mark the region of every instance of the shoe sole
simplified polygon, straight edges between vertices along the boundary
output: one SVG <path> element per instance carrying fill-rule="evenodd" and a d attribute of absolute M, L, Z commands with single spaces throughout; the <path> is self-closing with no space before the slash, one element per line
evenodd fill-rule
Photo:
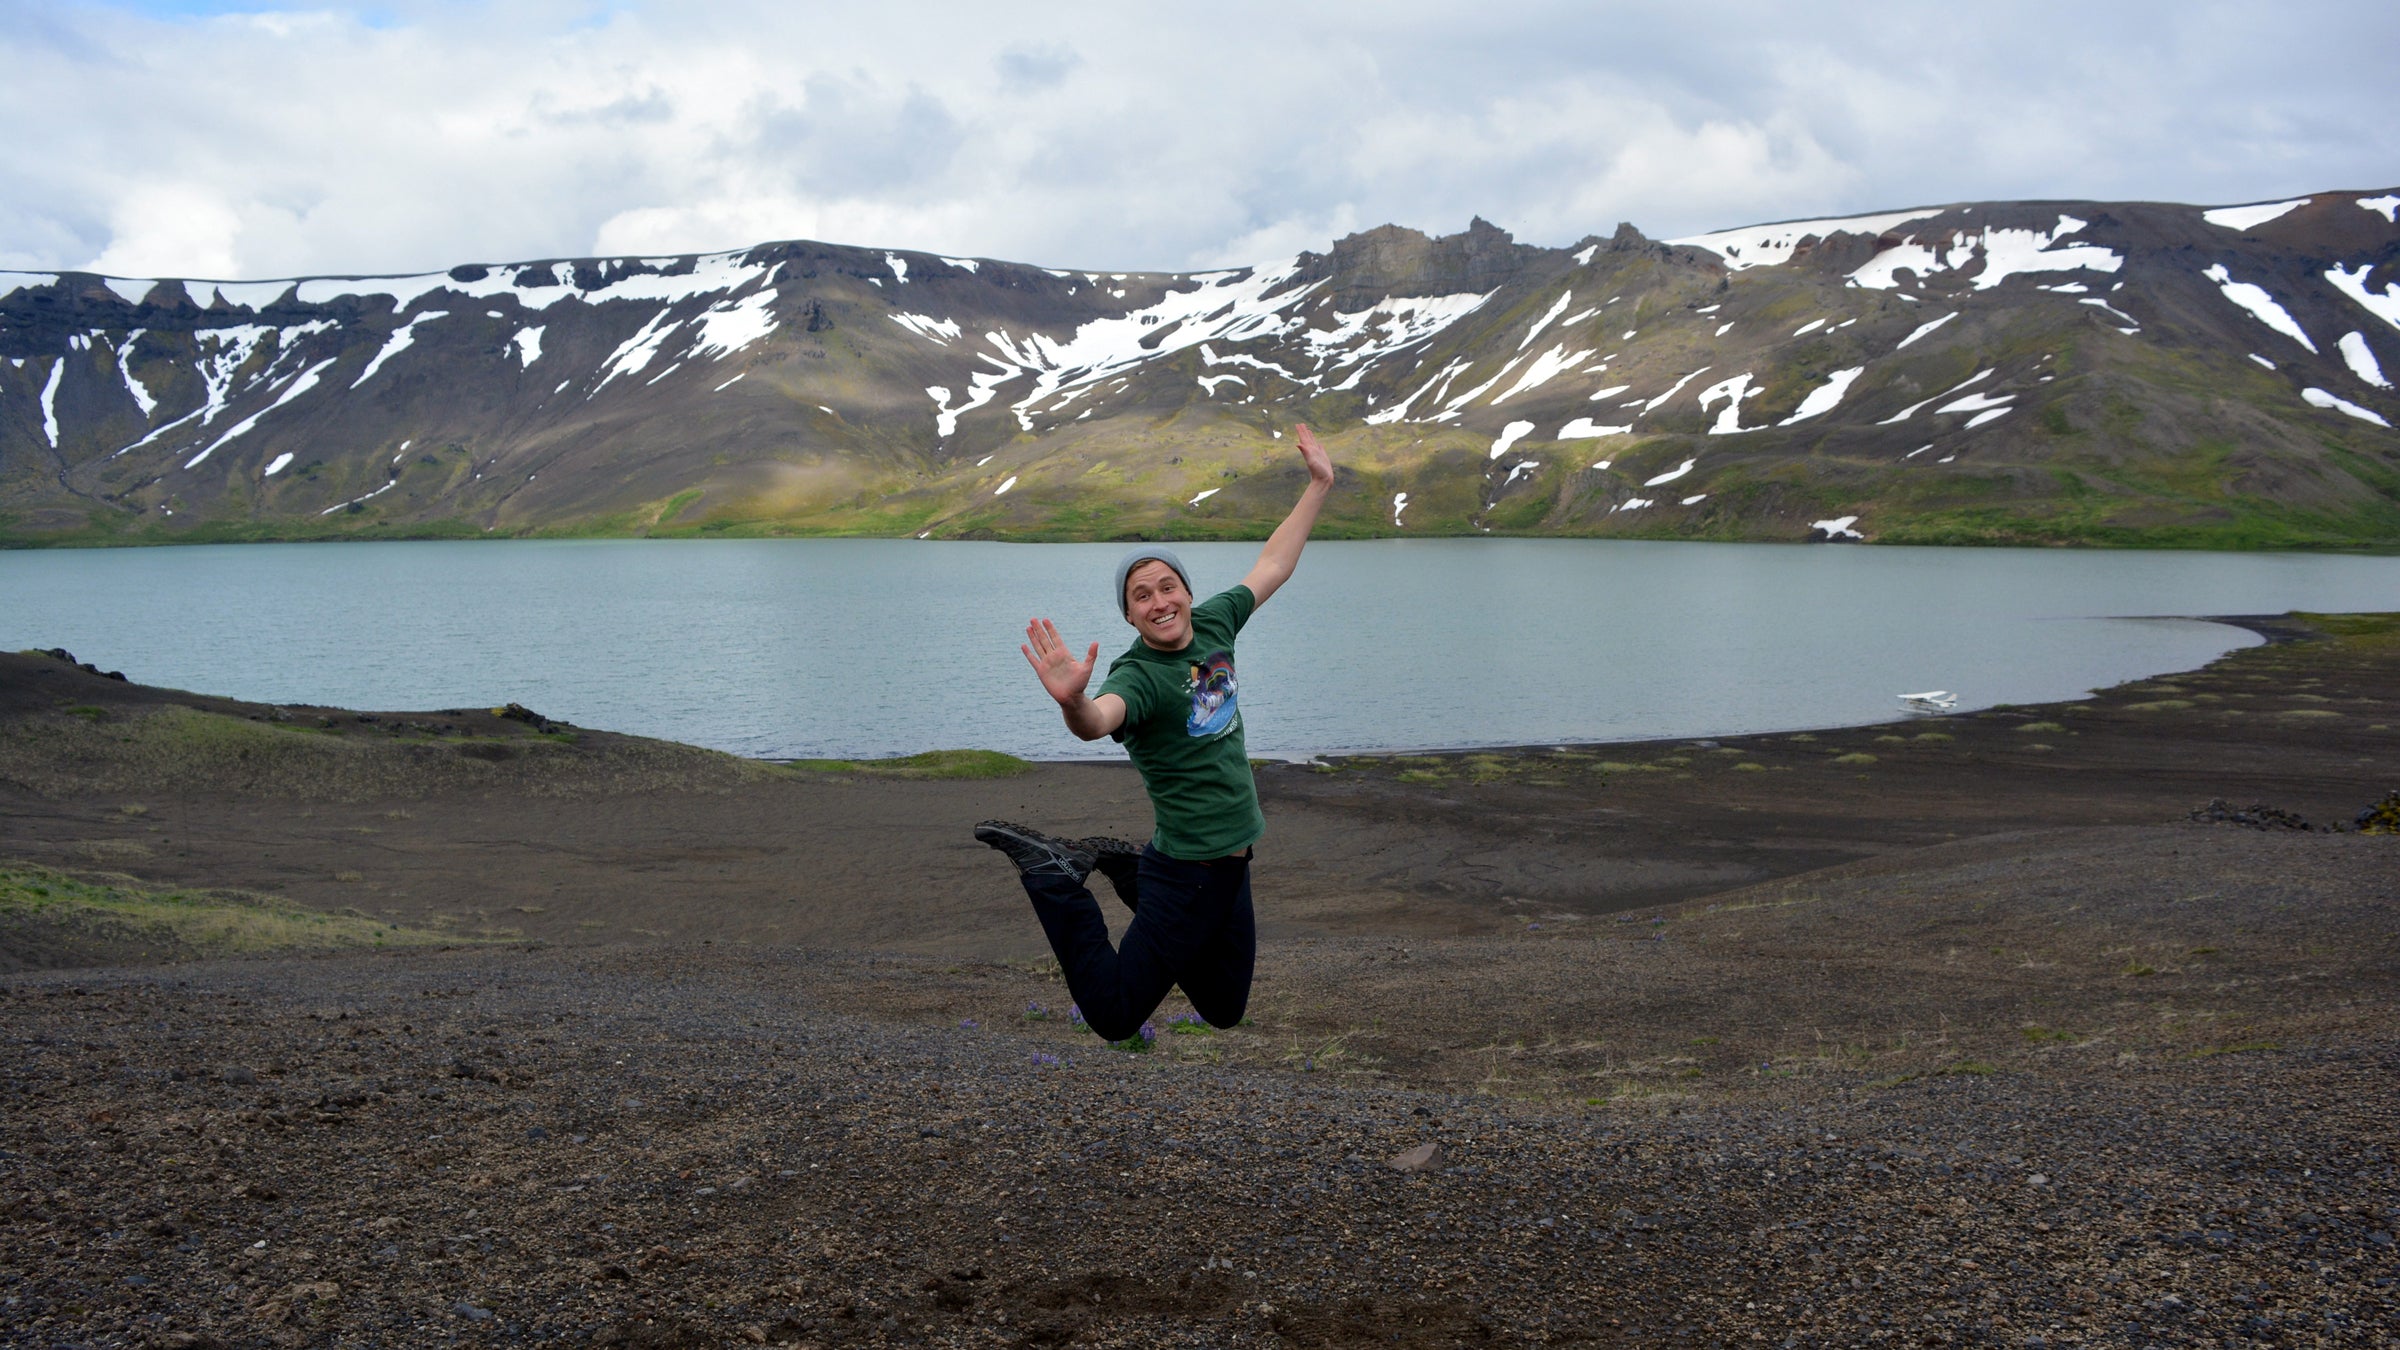
<path fill-rule="evenodd" d="M 1069 876 L 1081 882 L 1097 864 L 1097 859 L 1089 851 L 1061 850 L 1058 841 L 1022 826 L 1000 821 L 985 821 L 974 827 L 974 836 L 978 841 L 1000 849 L 1023 874 Z M 1038 855 L 1029 863 L 1021 854 Z"/>

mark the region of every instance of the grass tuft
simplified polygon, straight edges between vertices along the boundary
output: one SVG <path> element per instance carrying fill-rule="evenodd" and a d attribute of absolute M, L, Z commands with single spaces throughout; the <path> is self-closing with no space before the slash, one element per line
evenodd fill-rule
<path fill-rule="evenodd" d="M 977 780 L 1010 777 L 1032 771 L 1032 763 L 1002 752 L 976 749 L 933 750 L 910 756 L 878 760 L 809 759 L 789 761 L 788 768 L 821 773 L 851 773 L 909 779 Z"/>
<path fill-rule="evenodd" d="M 285 951 L 392 947 L 459 941 L 458 936 L 398 927 L 354 914 L 329 914 L 290 905 L 253 893 L 224 890 L 146 890 L 121 877 L 85 880 L 31 864 L 0 863 L 0 943 L 29 963 L 54 968 L 145 960 L 176 960 Z"/>

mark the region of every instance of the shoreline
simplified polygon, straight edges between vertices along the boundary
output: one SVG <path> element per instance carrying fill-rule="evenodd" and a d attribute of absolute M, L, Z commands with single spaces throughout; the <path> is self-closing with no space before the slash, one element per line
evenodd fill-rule
<path fill-rule="evenodd" d="M 2101 686 L 2076 697 L 2029 703 L 2000 703 L 1929 713 L 1904 712 L 1899 716 L 1869 722 L 1810 724 L 1734 732 L 1711 731 L 1689 736 L 1648 736 L 1623 740 L 1553 741 L 1252 754 L 1252 762 L 1306 767 L 1336 761 L 1445 756 L 1536 754 L 1553 751 L 1571 752 L 1814 733 L 1863 732 L 1937 722 L 1945 718 L 1967 717 L 2000 709 L 2034 709 L 2078 704 L 2112 686 Z M 2256 634 L 2264 647 L 2311 640 L 2317 636 L 2299 616 L 2312 612 L 2295 610 L 2273 615 L 2154 615 L 2097 617 L 2220 624 Z M 1130 767 L 1130 760 L 1120 757 L 1020 758 L 1028 764 L 1098 767 Z M 2247 647 L 2236 647 L 2203 664 L 2136 676 L 2119 684 L 2159 680 L 2197 673 Z M 817 757 L 755 757 L 758 762 L 789 765 Z M 908 757 L 892 756 L 858 762 L 875 764 Z"/>
<path fill-rule="evenodd" d="M 1195 528 L 1104 539 L 1039 531 L 1003 531 L 931 539 L 905 531 L 890 534 L 839 529 L 795 530 L 764 523 L 751 531 L 690 528 L 685 532 L 623 532 L 539 529 L 516 532 L 435 529 L 283 535 L 250 533 L 229 525 L 221 537 L 187 538 L 68 535 L 48 537 L 0 536 L 0 552 L 295 544 L 583 541 L 738 542 L 866 539 L 915 542 L 1024 544 L 1261 543 L 1271 534 L 1275 521 L 1262 518 L 1256 528 L 1214 532 Z M 1337 522 L 1325 522 L 1313 536 L 1315 541 L 1370 542 L 1397 540 L 1507 539 L 1655 543 L 1723 543 L 1812 547 L 1818 546 L 2035 551 L 2202 553 L 2400 557 L 2400 541 L 2376 540 L 2237 547 L 2206 539 L 2178 543 L 2176 534 L 2127 542 L 2078 535 L 2056 538 L 2031 535 L 2018 542 L 1980 538 L 1909 539 L 1887 542 L 1878 537 L 1848 539 L 1724 538 L 1662 533 L 1538 533 L 1496 529 L 1463 529 L 1454 533 L 1419 533 L 1379 528 L 1349 534 Z"/>

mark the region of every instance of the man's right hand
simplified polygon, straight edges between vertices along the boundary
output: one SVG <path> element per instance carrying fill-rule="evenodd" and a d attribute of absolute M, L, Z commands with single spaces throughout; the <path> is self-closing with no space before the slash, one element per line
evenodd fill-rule
<path fill-rule="evenodd" d="M 1082 702 L 1097 660 L 1098 644 L 1094 641 L 1082 661 L 1075 659 L 1052 622 L 1046 619 L 1030 620 L 1026 631 L 1028 640 L 1021 649 L 1051 697 L 1064 708 L 1070 708 Z"/>

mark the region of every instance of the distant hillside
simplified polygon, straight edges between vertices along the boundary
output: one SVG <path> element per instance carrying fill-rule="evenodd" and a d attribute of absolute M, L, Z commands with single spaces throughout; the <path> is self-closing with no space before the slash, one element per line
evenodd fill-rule
<path fill-rule="evenodd" d="M 1987 203 L 1754 227 L 1662 243 L 1625 226 L 1567 249 L 1530 248 L 1483 221 L 1443 239 L 1387 225 L 1280 263 L 1208 273 L 1100 273 L 797 241 L 714 255 L 471 265 L 424 276 L 229 283 L 0 273 L 0 542 L 16 544 L 539 534 L 868 534 L 1019 538 L 1215 537 L 1264 534 L 1299 481 L 1284 429 L 1303 419 L 1330 433 L 1343 482 L 1324 528 L 1347 535 L 1499 532 L 1644 537 L 2305 547 L 2400 546 L 2400 282 L 2400 194 L 2344 192 L 2217 211 L 2171 204 Z"/>

